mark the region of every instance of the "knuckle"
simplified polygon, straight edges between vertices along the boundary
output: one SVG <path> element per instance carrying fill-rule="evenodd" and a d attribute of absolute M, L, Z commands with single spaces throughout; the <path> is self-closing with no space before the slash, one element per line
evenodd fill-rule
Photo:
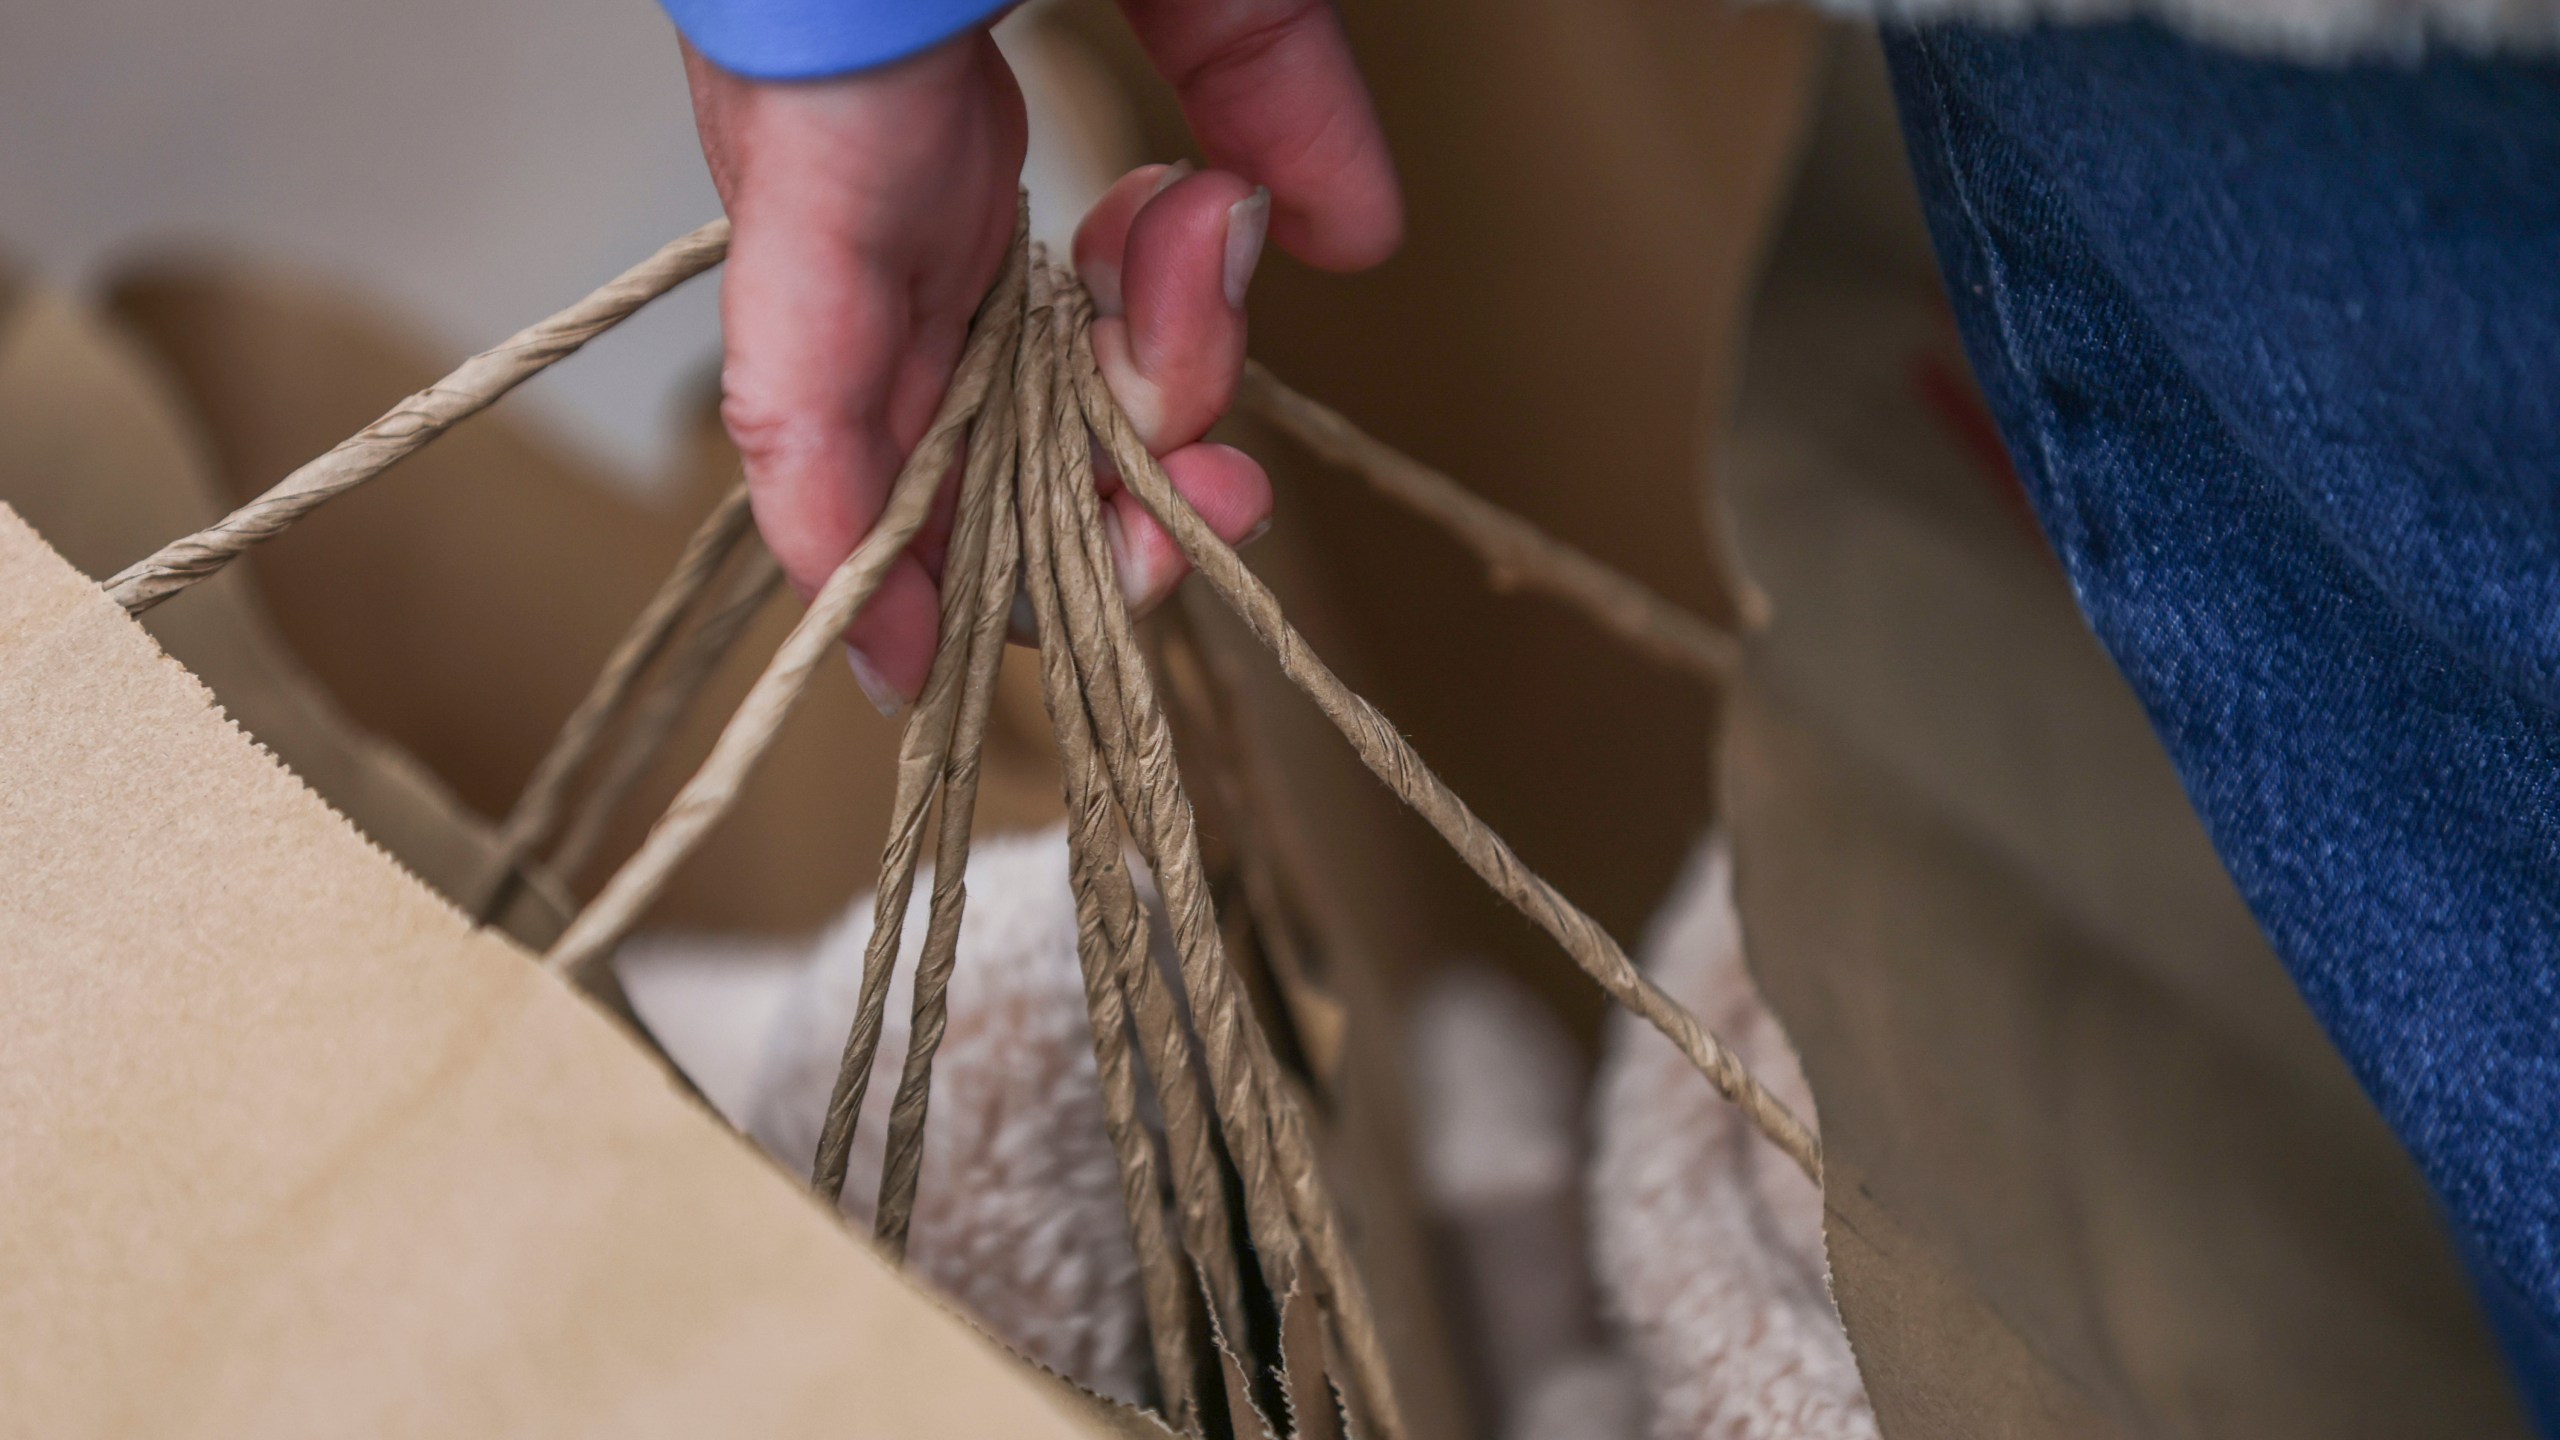
<path fill-rule="evenodd" d="M 825 417 L 811 414 L 807 408 L 781 402 L 751 387 L 732 384 L 726 387 L 720 406 L 721 419 L 751 476 L 768 478 L 800 468 L 824 449 L 830 425 Z"/>

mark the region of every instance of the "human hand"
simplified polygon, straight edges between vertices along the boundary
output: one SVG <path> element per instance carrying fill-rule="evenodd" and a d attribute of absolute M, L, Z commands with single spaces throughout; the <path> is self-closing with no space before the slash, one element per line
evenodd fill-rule
<path fill-rule="evenodd" d="M 726 73 L 687 49 L 686 61 L 706 156 L 735 231 L 724 287 L 724 418 L 741 451 L 761 531 L 796 588 L 811 595 L 875 522 L 898 468 L 938 408 L 976 307 L 1001 265 L 1012 234 L 1026 127 L 1019 90 L 983 28 L 892 66 L 832 80 L 765 84 Z M 1271 493 L 1259 466 L 1239 452 L 1199 441 L 1230 399 L 1244 356 L 1243 294 L 1266 232 L 1306 262 L 1346 270 L 1382 260 L 1400 240 L 1402 217 L 1390 160 L 1337 22 L 1323 0 L 1125 0 L 1131 21 L 1176 89 L 1214 170 L 1191 174 L 1150 166 L 1125 177 L 1092 210 L 1075 240 L 1075 263 L 1096 298 L 1095 349 L 1111 387 L 1176 486 L 1223 537 L 1239 541 L 1267 519 Z M 920 690 L 937 642 L 937 583 L 951 511 L 944 503 L 847 632 L 857 674 L 876 704 L 892 712 Z M 1106 514 L 1125 593 L 1141 610 L 1167 595 L 1186 570 L 1176 547 L 1130 495 L 1109 492 Z"/>

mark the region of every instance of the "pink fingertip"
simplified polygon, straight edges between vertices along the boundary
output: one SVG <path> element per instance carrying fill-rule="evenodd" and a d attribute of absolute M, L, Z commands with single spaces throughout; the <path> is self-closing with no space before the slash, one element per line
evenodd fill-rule
<path fill-rule="evenodd" d="M 884 718 L 895 719 L 903 712 L 908 702 L 879 672 L 862 650 L 848 643 L 844 649 L 851 670 L 860 689 Z"/>
<path fill-rule="evenodd" d="M 1271 220 L 1272 196 L 1268 187 L 1257 187 L 1253 194 L 1229 207 L 1223 274 L 1223 291 L 1231 309 L 1242 311 L 1249 287 L 1263 251 Z"/>

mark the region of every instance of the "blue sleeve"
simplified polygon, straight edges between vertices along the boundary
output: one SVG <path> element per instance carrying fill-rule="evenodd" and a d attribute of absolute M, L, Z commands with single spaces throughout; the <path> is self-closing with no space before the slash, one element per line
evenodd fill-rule
<path fill-rule="evenodd" d="M 810 79 L 868 69 L 910 56 L 999 13 L 1011 0 L 661 0 L 672 21 L 699 52 L 724 69 L 756 80 Z"/>

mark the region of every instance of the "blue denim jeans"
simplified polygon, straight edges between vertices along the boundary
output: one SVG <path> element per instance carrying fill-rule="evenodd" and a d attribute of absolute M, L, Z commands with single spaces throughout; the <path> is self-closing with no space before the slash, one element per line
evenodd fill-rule
<path fill-rule="evenodd" d="M 2470 58 L 2318 69 L 2215 52 L 2143 24 L 2003 32 L 1931 26 L 1887 35 L 1913 165 L 1968 351 L 2024 481 L 2092 626 L 2137 691 L 2229 870 L 2308 1002 L 2436 1192 L 2542 1430 L 2560 1436 L 2560 67 Z"/>

